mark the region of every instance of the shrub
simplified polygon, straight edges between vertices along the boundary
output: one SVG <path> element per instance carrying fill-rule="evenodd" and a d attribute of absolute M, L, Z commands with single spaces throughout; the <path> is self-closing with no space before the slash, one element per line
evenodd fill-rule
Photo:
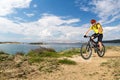
<path fill-rule="evenodd" d="M 4 54 L 8 54 L 2 51 L 0 51 L 0 55 Z"/>
<path fill-rule="evenodd" d="M 44 58 L 38 57 L 30 57 L 32 58 L 28 58 L 30 59 L 28 60 L 30 64 L 33 63 L 38 63 L 44 61 Z"/>
<path fill-rule="evenodd" d="M 0 61 L 4 61 L 8 59 L 9 55 L 6 53 L 2 51 L 0 51 Z"/>
<path fill-rule="evenodd" d="M 56 52 L 54 49 L 50 48 L 40 47 L 40 48 L 32 50 L 33 51 L 36 53 L 42 53 L 43 51 L 52 52 Z"/>
<path fill-rule="evenodd" d="M 57 53 L 54 49 L 50 48 L 42 48 L 41 46 L 41 48 L 33 50 L 32 50 L 29 52 L 28 52 L 27 56 L 34 57 L 39 57 L 37 56 L 42 57 L 59 57 L 59 53 L 58 55 Z"/>

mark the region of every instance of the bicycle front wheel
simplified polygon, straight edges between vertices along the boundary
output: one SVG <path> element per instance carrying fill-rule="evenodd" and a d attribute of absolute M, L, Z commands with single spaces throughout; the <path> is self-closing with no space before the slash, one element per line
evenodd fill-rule
<path fill-rule="evenodd" d="M 83 43 L 85 44 L 82 44 L 80 51 L 81 56 L 82 58 L 87 60 L 88 59 L 91 57 L 92 53 L 92 49 L 88 43 Z"/>

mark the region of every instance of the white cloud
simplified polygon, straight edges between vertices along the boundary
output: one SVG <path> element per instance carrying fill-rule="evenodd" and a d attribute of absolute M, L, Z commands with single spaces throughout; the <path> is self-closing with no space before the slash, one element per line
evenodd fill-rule
<path fill-rule="evenodd" d="M 104 39 L 108 40 L 119 39 L 120 39 L 120 28 L 119 27 L 120 25 L 116 25 L 118 26 L 112 26 L 104 27 Z"/>
<path fill-rule="evenodd" d="M 9 20 L 4 18 L 0 18 L 0 33 L 4 34 L 5 33 L 19 34 L 28 37 L 26 38 L 23 37 L 23 39 L 36 40 L 45 40 L 49 41 L 50 40 L 55 40 L 53 41 L 58 40 L 56 41 L 63 40 L 79 40 L 77 39 L 79 38 L 75 38 L 77 35 L 77 37 L 82 34 L 80 33 L 83 32 L 81 28 L 79 27 L 69 26 L 69 24 L 74 24 L 79 21 L 81 20 L 77 19 L 64 19 L 61 17 L 53 15 L 43 15 L 43 17 L 41 17 L 38 21 L 25 23 L 20 23 L 18 24 L 13 22 Z M 80 37 L 79 39 L 80 40 Z"/>
<path fill-rule="evenodd" d="M 53 15 L 43 15 L 38 21 L 25 23 L 20 23 L 18 24 L 13 22 L 9 20 L 4 18 L 0 18 L 0 33 L 4 34 L 5 33 L 19 34 L 25 36 L 18 40 L 23 41 L 42 41 L 40 40 L 45 41 L 64 41 L 62 42 L 69 41 L 82 41 L 80 40 L 84 41 L 84 40 L 83 36 L 85 32 L 86 32 L 88 28 L 88 24 L 83 25 L 80 27 L 76 27 L 73 25 L 71 24 L 76 24 L 76 23 L 81 20 L 74 18 L 76 19 L 66 19 L 62 17 Z M 120 29 L 119 27 L 120 25 L 116 25 L 118 26 L 112 26 L 104 27 L 104 39 L 113 39 L 120 38 Z M 3 37 L 2 35 L 2 38 L 3 39 L 6 39 L 4 38 Z M 17 38 L 15 38 L 13 39 L 17 40 Z M 11 39 L 8 40 L 11 40 L 12 38 L 11 36 Z"/>
<path fill-rule="evenodd" d="M 76 4 L 79 5 L 80 9 L 84 11 L 90 11 L 97 14 L 100 19 L 101 19 L 100 22 L 103 22 L 105 24 L 113 22 L 116 20 L 120 19 L 120 8 L 119 3 L 120 5 L 120 0 L 93 0 L 89 1 L 83 0 L 85 1 L 77 0 L 76 0 Z"/>
<path fill-rule="evenodd" d="M 96 0 L 96 2 L 95 0 L 93 4 L 95 5 L 94 10 L 95 8 L 95 13 L 99 14 L 98 15 L 102 20 L 102 22 L 110 23 L 111 22 L 115 21 L 115 20 L 120 18 L 120 13 L 119 15 L 120 11 L 120 8 L 119 3 L 120 5 L 120 0 Z M 111 18 L 110 19 L 110 17 L 111 17 Z"/>
<path fill-rule="evenodd" d="M 13 13 L 15 8 L 28 8 L 30 4 L 30 2 L 33 0 L 0 0 L 0 16 L 5 16 L 9 14 Z"/>
<path fill-rule="evenodd" d="M 56 26 L 54 25 L 58 26 L 56 25 L 66 24 L 70 24 L 75 23 L 81 21 L 78 19 L 70 19 L 66 20 L 61 17 L 60 17 L 53 15 L 48 14 L 44 14 L 42 18 L 41 19 L 40 18 L 38 22 L 43 26 Z"/>

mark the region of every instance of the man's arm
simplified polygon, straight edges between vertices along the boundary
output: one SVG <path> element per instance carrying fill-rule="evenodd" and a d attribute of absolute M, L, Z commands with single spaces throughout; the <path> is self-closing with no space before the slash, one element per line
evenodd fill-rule
<path fill-rule="evenodd" d="M 87 35 L 91 29 L 88 29 L 86 33 L 84 34 Z"/>

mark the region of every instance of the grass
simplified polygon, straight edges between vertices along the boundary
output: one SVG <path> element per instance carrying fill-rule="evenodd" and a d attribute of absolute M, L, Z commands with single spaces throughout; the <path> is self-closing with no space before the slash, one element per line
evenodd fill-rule
<path fill-rule="evenodd" d="M 7 60 L 7 59 L 9 55 L 6 53 L 2 51 L 0 51 L 0 61 L 3 61 Z"/>
<path fill-rule="evenodd" d="M 32 50 L 29 52 L 28 52 L 27 56 L 34 57 L 38 56 L 41 57 L 58 57 L 58 55 L 54 49 L 50 48 L 41 48 L 33 50 Z"/>
<path fill-rule="evenodd" d="M 74 61 L 67 59 L 62 59 L 64 60 L 59 60 L 59 63 L 64 64 L 72 65 L 76 65 L 77 63 Z"/>
<path fill-rule="evenodd" d="M 45 72 L 49 72 L 49 73 L 53 72 L 57 70 L 59 70 L 59 63 L 57 59 L 53 59 L 49 58 L 50 59 L 44 59 L 44 61 L 40 63 L 42 64 L 40 65 L 39 66 L 39 71 Z"/>
<path fill-rule="evenodd" d="M 27 53 L 29 54 L 25 55 L 29 57 L 29 62 L 32 63 L 37 62 L 41 62 L 45 59 L 43 58 L 54 58 L 67 57 L 73 57 L 71 56 L 76 55 L 80 53 L 79 49 L 75 48 L 69 49 L 61 52 L 57 52 L 54 50 L 50 48 L 51 49 L 47 48 L 41 48 L 33 50 L 32 50 L 29 52 Z"/>
<path fill-rule="evenodd" d="M 30 64 L 35 63 L 39 63 L 45 60 L 43 59 L 45 58 L 37 57 L 32 57 L 28 59 L 28 61 Z"/>
<path fill-rule="evenodd" d="M 80 54 L 80 49 L 78 48 L 70 48 L 72 49 L 65 50 L 61 52 L 57 53 L 60 54 L 62 55 L 60 56 L 68 57 L 72 57 L 74 55 Z"/>
<path fill-rule="evenodd" d="M 61 55 L 57 54 L 57 52 L 56 51 L 50 48 L 41 48 L 33 50 L 32 50 L 29 52 L 28 53 L 26 56 L 30 58 L 27 60 L 31 63 L 39 63 L 45 60 L 45 59 L 52 58 L 57 58 Z"/>
<path fill-rule="evenodd" d="M 109 50 L 109 49 L 112 50 L 116 51 L 120 51 L 120 47 L 116 46 L 106 46 L 106 49 Z"/>
<path fill-rule="evenodd" d="M 120 58 L 119 58 L 112 60 L 110 65 L 109 66 L 113 68 L 114 68 L 114 72 L 113 73 L 115 80 L 119 80 L 120 78 Z"/>
<path fill-rule="evenodd" d="M 111 69 L 112 67 L 113 71 L 113 74 L 111 75 L 114 75 L 114 79 L 117 80 L 119 80 L 120 78 L 120 58 L 114 58 L 116 59 L 111 59 L 106 62 L 101 63 L 101 66 L 105 66 Z"/>
<path fill-rule="evenodd" d="M 8 54 L 2 51 L 0 51 L 0 55 L 6 54 L 6 55 Z"/>

